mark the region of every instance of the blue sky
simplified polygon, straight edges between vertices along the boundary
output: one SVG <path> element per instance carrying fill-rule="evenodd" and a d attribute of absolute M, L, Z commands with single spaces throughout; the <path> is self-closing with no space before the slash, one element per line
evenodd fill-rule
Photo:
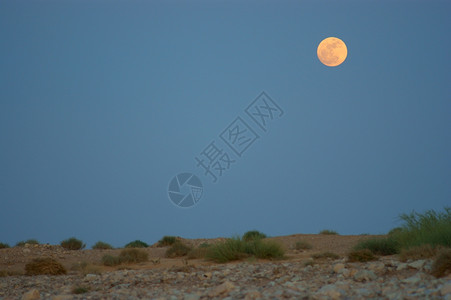
<path fill-rule="evenodd" d="M 397 218 L 400 213 L 442 208 L 451 202 L 451 70 L 449 30 L 451 26 L 450 1 L 56 1 L 0 1 L 0 241 L 14 244 L 20 240 L 35 238 L 42 242 L 55 243 L 74 235 L 91 245 L 100 239 L 119 247 L 136 238 L 153 244 L 166 234 L 191 238 L 226 237 L 256 228 L 272 236 L 299 233 L 316 233 L 327 227 L 342 234 L 383 233 L 398 225 Z M 213 141 L 227 151 L 219 136 L 238 115 L 261 136 L 215 183 L 196 164 L 195 158 Z M 168 198 L 168 183 L 175 175 L 184 172 L 194 173 L 202 182 L 205 191 L 197 205 L 189 209 L 177 208 Z M 263 91 L 283 109 L 284 115 L 272 121 L 266 134 L 246 117 L 245 108 Z M 348 57 L 342 65 L 332 68 L 322 65 L 316 57 L 316 46 L 329 35 L 342 39 L 348 47 Z"/>

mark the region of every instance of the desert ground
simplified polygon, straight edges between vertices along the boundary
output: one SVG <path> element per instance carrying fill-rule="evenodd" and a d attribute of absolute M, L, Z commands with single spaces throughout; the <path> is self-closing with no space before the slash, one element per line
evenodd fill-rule
<path fill-rule="evenodd" d="M 148 261 L 135 264 L 124 264 L 114 267 L 102 266 L 101 259 L 105 254 L 118 255 L 122 249 L 104 250 L 67 250 L 58 245 L 28 245 L 0 250 L 0 296 L 0 300 L 13 299 L 154 299 L 291 299 L 451 299 L 451 276 L 436 278 L 430 274 L 432 260 L 427 259 L 401 262 L 396 255 L 379 257 L 377 260 L 363 263 L 347 261 L 346 254 L 362 239 L 374 236 L 304 234 L 266 238 L 282 244 L 286 252 L 284 259 L 276 260 L 246 259 L 221 264 L 202 259 L 189 259 L 185 257 L 169 258 L 164 257 L 168 247 L 161 247 L 157 244 L 141 249 L 148 253 L 149 257 Z M 45 275 L 29 276 L 25 275 L 25 266 L 33 258 L 50 257 L 61 263 L 68 271 L 66 275 Z M 195 247 L 203 243 L 212 244 L 226 240 L 224 237 L 215 239 L 181 239 L 185 244 Z M 297 241 L 308 242 L 313 248 L 304 250 L 295 250 Z M 316 254 L 333 252 L 339 257 L 331 258 L 311 258 Z"/>

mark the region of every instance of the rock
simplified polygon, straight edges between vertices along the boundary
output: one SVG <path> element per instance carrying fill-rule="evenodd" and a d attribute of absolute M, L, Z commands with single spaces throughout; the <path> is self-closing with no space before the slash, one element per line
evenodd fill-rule
<path fill-rule="evenodd" d="M 373 262 L 368 265 L 368 269 L 375 272 L 382 272 L 385 268 L 385 264 L 381 262 Z"/>
<path fill-rule="evenodd" d="M 342 263 L 338 263 L 333 266 L 333 271 L 338 274 L 340 274 L 343 269 L 345 269 L 345 265 Z"/>
<path fill-rule="evenodd" d="M 196 294 L 189 294 L 185 295 L 183 299 L 186 300 L 199 300 L 200 298 L 200 296 Z"/>
<path fill-rule="evenodd" d="M 31 290 L 24 294 L 22 298 L 22 300 L 36 300 L 41 298 L 40 295 L 39 291 L 36 289 L 31 289 Z"/>
<path fill-rule="evenodd" d="M 357 271 L 358 272 L 354 274 L 354 280 L 361 282 L 366 281 L 374 280 L 378 277 L 376 275 L 373 271 L 367 270 L 361 270 Z"/>
<path fill-rule="evenodd" d="M 425 264 L 427 262 L 424 260 L 418 260 L 408 264 L 407 266 L 414 269 L 421 270 Z"/>
<path fill-rule="evenodd" d="M 85 280 L 88 281 L 92 281 L 98 278 L 98 276 L 94 274 L 88 274 L 85 276 Z"/>
<path fill-rule="evenodd" d="M 55 300 L 71 300 L 75 297 L 71 295 L 56 295 L 58 296 L 54 296 L 50 299 Z"/>
<path fill-rule="evenodd" d="M 261 293 L 255 290 L 253 290 L 248 292 L 247 292 L 245 296 L 245 300 L 250 300 L 262 298 L 262 297 Z"/>
<path fill-rule="evenodd" d="M 202 275 L 202 279 L 210 279 L 212 277 L 212 273 L 211 272 L 207 272 Z"/>
<path fill-rule="evenodd" d="M 407 284 L 416 284 L 422 280 L 419 274 L 416 274 L 416 275 L 406 278 L 400 281 Z"/>
<path fill-rule="evenodd" d="M 229 281 L 225 281 L 225 282 L 209 291 L 208 296 L 212 297 L 216 297 L 220 295 L 228 293 L 235 288 L 234 284 Z"/>
<path fill-rule="evenodd" d="M 451 295 L 451 282 L 449 282 L 445 283 L 440 289 L 440 292 L 442 296 L 449 295 Z"/>
<path fill-rule="evenodd" d="M 344 291 L 340 289 L 336 286 L 333 284 L 329 284 L 322 287 L 322 288 L 318 290 L 316 294 L 329 297 L 332 299 L 340 299 Z"/>
<path fill-rule="evenodd" d="M 401 271 L 407 269 L 407 264 L 405 263 L 401 263 L 397 265 L 396 269 L 397 271 Z"/>

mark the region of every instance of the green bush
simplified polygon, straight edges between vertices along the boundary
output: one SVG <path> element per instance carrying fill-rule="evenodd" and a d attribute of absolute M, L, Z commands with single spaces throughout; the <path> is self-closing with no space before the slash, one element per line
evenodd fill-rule
<path fill-rule="evenodd" d="M 191 251 L 191 247 L 190 247 L 179 241 L 175 242 L 175 244 L 174 242 L 170 248 L 166 250 L 165 256 L 169 258 L 180 257 L 185 256 Z"/>
<path fill-rule="evenodd" d="M 62 241 L 60 244 L 63 248 L 70 250 L 80 250 L 84 248 L 85 248 L 86 245 L 80 240 L 79 240 L 74 237 L 67 239 Z"/>
<path fill-rule="evenodd" d="M 305 241 L 297 241 L 295 245 L 295 249 L 298 250 L 305 250 L 312 249 L 312 245 Z"/>
<path fill-rule="evenodd" d="M 368 249 L 362 249 L 360 250 L 355 250 L 351 251 L 348 255 L 348 260 L 351 262 L 365 262 L 375 260 L 377 259 L 372 252 Z"/>
<path fill-rule="evenodd" d="M 149 245 L 146 243 L 140 240 L 137 240 L 133 241 L 125 245 L 125 248 L 147 248 Z"/>
<path fill-rule="evenodd" d="M 366 239 L 359 242 L 352 250 L 361 250 L 366 249 L 370 250 L 373 254 L 385 256 L 386 255 L 391 255 L 399 253 L 400 249 L 399 244 L 395 239 L 389 236 L 390 237 L 382 237 Z"/>
<path fill-rule="evenodd" d="M 21 241 L 17 243 L 16 242 L 16 247 L 23 247 L 26 245 L 24 244 L 37 245 L 40 243 L 35 239 L 29 239 L 25 241 Z"/>
<path fill-rule="evenodd" d="M 257 239 L 263 239 L 267 237 L 266 234 L 265 234 L 261 232 L 256 230 L 252 230 L 245 233 L 242 238 L 245 241 L 251 241 Z"/>
<path fill-rule="evenodd" d="M 102 264 L 105 266 L 116 266 L 121 264 L 122 262 L 120 258 L 116 256 L 108 255 L 104 255 L 102 258 Z"/>
<path fill-rule="evenodd" d="M 99 241 L 91 247 L 93 248 L 91 249 L 101 249 L 99 250 L 113 249 L 113 248 L 110 244 L 100 241 Z"/>
<path fill-rule="evenodd" d="M 222 263 L 230 261 L 239 260 L 249 257 L 253 257 L 265 259 L 278 259 L 284 257 L 284 250 L 278 243 L 270 241 L 264 241 L 258 238 L 257 239 L 245 240 L 238 237 L 234 237 L 226 240 L 226 241 L 210 246 L 207 254 L 207 258 L 216 262 Z"/>
<path fill-rule="evenodd" d="M 137 263 L 144 262 L 148 260 L 148 253 L 143 250 L 137 249 L 125 249 L 120 252 L 119 257 L 120 261 L 124 263 Z"/>
<path fill-rule="evenodd" d="M 6 243 L 0 243 L 0 249 L 10 248 L 10 246 Z"/>
<path fill-rule="evenodd" d="M 400 219 L 405 223 L 401 226 L 402 230 L 397 230 L 390 235 L 404 248 L 408 248 L 413 246 L 417 246 L 425 244 L 429 244 L 433 246 L 440 246 L 451 247 L 451 207 L 445 207 L 443 212 L 436 212 L 433 210 L 429 210 L 422 214 L 414 212 L 407 214 L 401 214 Z"/>
<path fill-rule="evenodd" d="M 165 236 L 160 240 L 158 242 L 158 246 L 164 247 L 166 246 L 170 246 L 177 242 L 177 238 L 174 236 Z"/>
<path fill-rule="evenodd" d="M 322 230 L 318 233 L 320 234 L 327 235 L 338 235 L 338 232 L 332 230 L 324 229 L 326 230 Z"/>

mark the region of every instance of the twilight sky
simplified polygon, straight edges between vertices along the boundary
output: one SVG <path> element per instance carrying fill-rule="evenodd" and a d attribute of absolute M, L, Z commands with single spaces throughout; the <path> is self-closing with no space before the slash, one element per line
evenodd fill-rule
<path fill-rule="evenodd" d="M 101 239 L 118 247 L 137 238 L 152 244 L 165 235 L 176 235 L 188 238 L 228 237 L 255 228 L 273 236 L 300 233 L 316 233 L 328 227 L 342 234 L 383 233 L 398 225 L 397 218 L 400 213 L 430 209 L 440 210 L 451 202 L 451 42 L 449 38 L 451 2 L 444 1 L 147 1 L 0 1 L 0 241 L 14 245 L 17 241 L 31 238 L 54 244 L 74 235 L 90 245 Z M 204 188 L 200 201 L 192 208 L 179 208 L 168 199 L 168 184 L 175 175 L 186 172 L 196 174 Z M 348 57 L 342 65 L 333 68 L 322 65 L 315 55 L 320 41 L 329 36 L 341 38 L 348 47 Z M 215 182 L 196 161 L 212 142 L 233 161 Z M 262 129 L 246 111 L 263 91 L 280 108 Z M 229 130 L 247 126 L 250 137 L 239 137 L 239 156 L 226 142 Z"/>

